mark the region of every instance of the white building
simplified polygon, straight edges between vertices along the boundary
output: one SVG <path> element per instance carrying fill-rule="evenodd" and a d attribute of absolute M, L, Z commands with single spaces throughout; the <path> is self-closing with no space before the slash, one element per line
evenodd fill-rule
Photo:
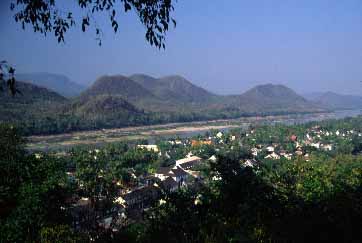
<path fill-rule="evenodd" d="M 159 152 L 159 149 L 157 145 L 137 145 L 137 148 L 143 149 L 147 149 L 145 150 L 156 152 L 156 153 Z"/>
<path fill-rule="evenodd" d="M 332 149 L 332 145 L 330 144 L 325 144 L 327 145 L 323 145 L 323 150 L 327 151 L 331 151 Z"/>
<path fill-rule="evenodd" d="M 320 143 L 312 143 L 309 145 L 318 149 L 320 148 Z"/>
<path fill-rule="evenodd" d="M 265 157 L 267 159 L 276 159 L 276 160 L 280 159 L 280 156 L 276 153 L 274 152 L 270 154 Z"/>
<path fill-rule="evenodd" d="M 183 169 L 189 170 L 190 169 L 196 165 L 200 163 L 201 163 L 201 158 L 197 156 L 191 156 L 183 159 L 177 160 L 176 161 L 176 166 L 180 166 Z"/>
<path fill-rule="evenodd" d="M 269 152 L 274 152 L 275 148 L 273 146 L 269 146 L 265 149 Z"/>

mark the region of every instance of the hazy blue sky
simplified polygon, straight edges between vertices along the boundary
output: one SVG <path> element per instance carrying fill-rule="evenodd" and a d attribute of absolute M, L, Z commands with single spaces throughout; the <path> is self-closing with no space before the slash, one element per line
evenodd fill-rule
<path fill-rule="evenodd" d="M 58 44 L 53 37 L 33 33 L 29 27 L 25 32 L 12 18 L 12 14 L 9 9 L 9 0 L 0 0 L 0 59 L 5 59 L 15 66 L 18 72 L 28 72 L 43 71 L 64 74 L 79 83 L 91 83 L 99 76 L 105 74 L 121 74 L 144 73 L 158 77 L 171 74 L 181 74 L 194 83 L 217 93 L 230 94 L 240 93 L 257 84 L 266 83 L 283 83 L 301 93 L 315 91 L 325 91 L 329 90 L 344 93 L 362 94 L 362 27 L 362 0 L 229 0 L 225 1 L 189 0 L 178 0 L 174 15 L 177 21 L 177 28 L 171 30 L 168 34 L 166 51 L 160 51 L 148 45 L 144 38 L 144 29 L 133 13 L 120 16 L 120 32 L 115 35 L 111 30 L 106 21 L 100 19 L 99 24 L 104 27 L 103 45 L 99 47 L 94 39 L 94 32 L 83 34 L 79 28 L 68 33 L 65 44 Z"/>

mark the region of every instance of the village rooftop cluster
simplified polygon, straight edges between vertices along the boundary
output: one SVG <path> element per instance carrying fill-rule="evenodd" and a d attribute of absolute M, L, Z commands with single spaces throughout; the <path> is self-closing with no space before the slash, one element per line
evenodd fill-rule
<path fill-rule="evenodd" d="M 211 163 L 217 162 L 217 153 L 243 149 L 246 153 L 245 159 L 239 161 L 242 167 L 250 167 L 254 170 L 258 170 L 259 166 L 267 160 L 282 160 L 289 161 L 296 158 L 309 161 L 311 154 L 315 152 L 322 152 L 329 153 L 338 148 L 343 141 L 351 140 L 353 136 L 362 137 L 361 131 L 341 129 L 333 130 L 323 129 L 319 126 L 313 126 L 302 131 L 297 134 L 290 131 L 278 137 L 274 132 L 272 126 L 268 132 L 260 128 L 252 128 L 246 131 L 235 129 L 228 132 L 212 131 L 191 139 L 184 139 L 178 138 L 162 141 L 158 144 L 134 144 L 134 149 L 143 152 L 151 153 L 157 158 L 166 158 L 169 162 L 167 166 L 162 165 L 141 175 L 137 175 L 131 171 L 131 178 L 129 183 L 116 182 L 119 187 L 114 201 L 115 207 L 99 216 L 99 226 L 109 229 L 118 230 L 122 227 L 142 220 L 146 212 L 154 206 L 165 202 L 161 195 L 172 193 L 190 187 L 196 188 L 205 184 L 222 179 L 217 176 L 208 179 L 206 171 Z M 74 214 L 75 218 L 86 213 L 90 208 L 91 201 L 86 196 L 73 200 Z M 96 160 L 98 154 L 103 148 L 90 151 Z M 175 157 L 171 155 L 176 148 L 184 155 L 180 158 L 180 154 Z M 73 180 L 76 180 L 73 172 L 68 172 L 68 176 Z M 78 183 L 79 188 L 83 186 Z"/>

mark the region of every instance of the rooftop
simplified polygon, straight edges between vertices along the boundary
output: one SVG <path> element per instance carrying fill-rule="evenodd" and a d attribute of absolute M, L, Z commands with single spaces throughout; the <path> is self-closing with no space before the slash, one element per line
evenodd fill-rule
<path fill-rule="evenodd" d="M 194 161 L 199 160 L 201 160 L 201 158 L 197 156 L 192 156 L 190 157 L 181 159 L 176 161 L 176 164 L 180 164 Z"/>
<path fill-rule="evenodd" d="M 176 177 L 182 176 L 186 176 L 187 174 L 184 170 L 179 167 L 175 167 L 177 168 L 175 169 L 170 170 L 173 172 Z"/>

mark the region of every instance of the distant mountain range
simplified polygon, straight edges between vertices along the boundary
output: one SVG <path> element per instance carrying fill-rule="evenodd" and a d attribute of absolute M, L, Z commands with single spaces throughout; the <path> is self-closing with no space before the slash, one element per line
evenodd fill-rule
<path fill-rule="evenodd" d="M 320 92 L 318 93 L 312 93 L 304 95 L 307 99 L 320 106 L 328 109 L 335 110 L 356 109 L 362 109 L 362 96 L 346 95 L 339 94 L 332 92 Z"/>
<path fill-rule="evenodd" d="M 76 90 L 74 83 L 65 78 L 57 88 L 63 93 L 67 93 L 66 98 L 50 90 L 36 86 L 45 83 L 54 89 L 55 76 L 47 81 L 32 81 L 35 85 L 18 81 L 18 87 L 24 95 L 14 98 L 8 95 L 0 94 L 1 105 L 0 116 L 0 121 L 21 122 L 25 127 L 29 127 L 29 133 L 50 133 L 77 130 L 92 129 L 151 124 L 215 119 L 234 118 L 242 116 L 316 112 L 321 112 L 334 109 L 361 108 L 360 97 L 343 97 L 330 93 L 316 95 L 312 98 L 306 99 L 284 85 L 277 85 L 271 84 L 259 85 L 239 95 L 217 95 L 193 84 L 185 78 L 176 75 L 157 78 L 142 74 L 135 74 L 128 77 L 123 75 L 103 76 L 99 78 L 86 90 L 79 86 Z M 79 94 L 71 98 L 68 89 L 72 89 Z M 17 79 L 26 78 L 20 75 Z M 340 102 L 345 98 L 345 103 Z"/>
<path fill-rule="evenodd" d="M 72 81 L 67 77 L 63 75 L 49 73 L 41 72 L 36 73 L 22 73 L 16 74 L 16 79 L 20 81 L 31 83 L 48 89 L 56 92 L 60 94 L 65 97 L 74 97 L 80 94 L 86 87 L 80 84 L 76 83 Z"/>
<path fill-rule="evenodd" d="M 304 98 L 289 88 L 283 85 L 265 84 L 267 85 L 258 85 L 251 89 L 240 95 L 235 97 L 237 101 L 236 105 L 242 109 L 246 109 L 246 111 L 253 112 L 253 111 L 266 112 L 270 111 L 277 112 L 309 112 L 322 111 L 323 109 L 308 101 Z"/>
<path fill-rule="evenodd" d="M 227 110 L 242 113 L 260 113 L 291 112 L 306 112 L 321 111 L 322 109 L 297 94 L 292 90 L 282 85 L 276 85 L 270 84 L 257 86 L 243 94 L 224 96 L 214 94 L 204 89 L 193 84 L 181 76 L 168 76 L 160 78 L 155 78 L 142 74 L 136 74 L 129 77 L 119 75 L 111 76 L 104 76 L 96 80 L 94 84 L 92 85 L 80 95 L 80 99 L 87 97 L 93 97 L 103 95 L 109 95 L 113 97 L 120 97 L 128 101 L 137 107 L 146 111 L 154 112 L 158 111 L 169 112 L 187 111 L 192 112 L 200 112 L 213 110 L 213 112 L 218 111 L 221 113 Z"/>

